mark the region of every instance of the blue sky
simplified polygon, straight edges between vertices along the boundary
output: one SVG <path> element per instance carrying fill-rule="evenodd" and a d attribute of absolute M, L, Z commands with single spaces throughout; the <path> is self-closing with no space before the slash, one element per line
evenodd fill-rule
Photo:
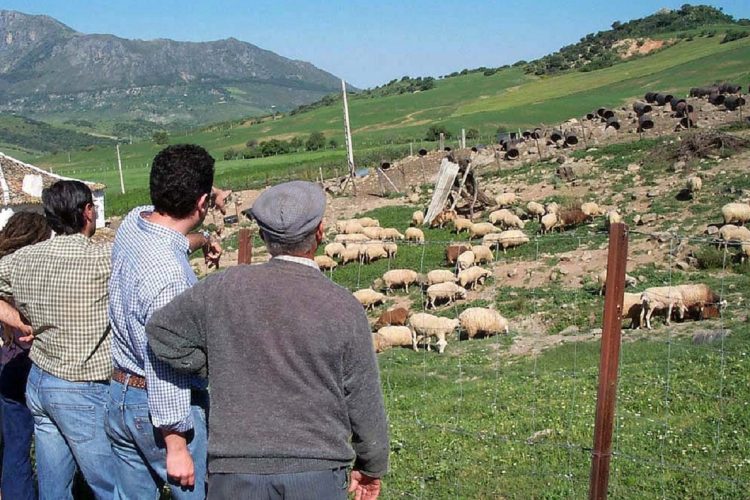
<path fill-rule="evenodd" d="M 362 88 L 381 84 L 402 76 L 437 76 L 467 68 L 500 66 L 522 59 L 534 59 L 578 40 L 588 33 L 608 29 L 614 20 L 625 21 L 650 14 L 663 7 L 679 8 L 686 0 L 661 0 L 657 2 L 644 0 L 550 0 L 449 2 L 441 0 L 332 0 L 326 1 L 274 0 L 125 0 L 1 0 L 0 8 L 52 16 L 82 33 L 108 33 L 127 38 L 205 41 L 233 37 L 275 52 L 286 57 L 308 61 Z M 750 18 L 750 0 L 717 0 L 702 2 L 718 7 L 737 18 Z"/>

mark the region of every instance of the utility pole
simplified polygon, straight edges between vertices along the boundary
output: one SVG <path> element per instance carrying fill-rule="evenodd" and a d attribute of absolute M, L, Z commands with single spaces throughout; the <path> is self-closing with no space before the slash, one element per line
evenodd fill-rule
<path fill-rule="evenodd" d="M 353 146 L 352 142 L 349 115 L 346 85 L 345 81 L 342 78 L 342 89 L 345 127 L 345 139 L 347 150 L 347 156 L 350 180 L 352 184 L 352 192 L 356 197 L 356 189 L 354 181 L 356 174 L 353 153 Z"/>

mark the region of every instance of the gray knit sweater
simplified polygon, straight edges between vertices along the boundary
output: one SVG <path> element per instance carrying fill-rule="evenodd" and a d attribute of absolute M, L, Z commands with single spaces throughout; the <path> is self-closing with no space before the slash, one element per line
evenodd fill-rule
<path fill-rule="evenodd" d="M 380 477 L 388 470 L 388 433 L 376 359 L 374 354 L 369 326 L 362 308 L 349 291 L 336 285 L 315 269 L 296 263 L 274 259 L 266 264 L 233 268 L 208 278 L 188 290 L 153 315 L 147 326 L 150 347 L 156 355 L 180 371 L 208 374 L 210 388 L 209 437 L 209 473 L 282 473 L 320 470 L 348 465 L 354 460 L 354 467 L 371 476 Z"/>

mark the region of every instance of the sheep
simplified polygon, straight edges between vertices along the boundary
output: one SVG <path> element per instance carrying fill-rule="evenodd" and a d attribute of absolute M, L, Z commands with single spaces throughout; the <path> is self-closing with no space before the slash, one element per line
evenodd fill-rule
<path fill-rule="evenodd" d="M 451 282 L 455 283 L 457 279 L 456 275 L 451 271 L 443 269 L 435 269 L 427 273 L 426 280 L 428 286 L 440 283 L 447 282 Z"/>
<path fill-rule="evenodd" d="M 423 225 L 424 221 L 424 212 L 420 210 L 413 212 L 412 216 L 411 223 L 414 226 L 418 226 Z"/>
<path fill-rule="evenodd" d="M 533 201 L 529 201 L 526 206 L 527 212 L 530 218 L 537 218 L 540 220 L 544 216 L 546 212 L 544 206 L 540 203 Z"/>
<path fill-rule="evenodd" d="M 750 221 L 750 204 L 733 202 L 735 203 L 729 203 L 723 206 L 721 211 L 724 219 L 725 224 L 735 223 L 742 225 L 746 222 Z"/>
<path fill-rule="evenodd" d="M 587 221 L 589 217 L 579 208 L 576 207 L 560 211 L 558 215 L 559 220 L 559 224 L 563 229 L 576 226 L 581 224 Z"/>
<path fill-rule="evenodd" d="M 613 224 L 622 222 L 622 217 L 617 210 L 610 210 L 607 214 L 607 218 L 606 220 L 607 224 L 607 228 Z"/>
<path fill-rule="evenodd" d="M 385 295 L 370 288 L 358 290 L 353 293 L 354 297 L 362 304 L 366 311 L 374 308 L 377 304 L 382 304 L 386 297 Z"/>
<path fill-rule="evenodd" d="M 597 276 L 597 282 L 599 285 L 599 296 L 603 295 L 606 291 L 607 269 L 603 269 Z M 625 285 L 626 287 L 630 286 L 633 287 L 637 285 L 637 280 L 631 276 L 626 273 L 625 278 Z"/>
<path fill-rule="evenodd" d="M 472 224 L 470 228 L 470 240 L 478 237 L 482 237 L 488 234 L 492 233 L 496 233 L 501 231 L 491 223 L 486 222 Z"/>
<path fill-rule="evenodd" d="M 420 229 L 411 227 L 405 230 L 405 236 L 407 241 L 414 241 L 420 243 L 424 243 L 425 239 L 423 231 Z"/>
<path fill-rule="evenodd" d="M 431 228 L 438 227 L 442 228 L 447 222 L 454 221 L 457 217 L 457 213 L 453 210 L 445 209 L 436 215 L 434 219 L 431 221 L 430 226 Z"/>
<path fill-rule="evenodd" d="M 666 310 L 666 315 L 665 324 L 669 326 L 673 309 L 677 309 L 679 316 L 682 319 L 686 310 L 682 297 L 682 293 L 675 287 L 664 286 L 666 287 L 655 287 L 647 288 L 641 295 L 641 302 L 642 308 L 640 316 L 640 324 L 645 324 L 647 329 L 651 329 L 651 324 L 650 319 L 654 311 Z"/>
<path fill-rule="evenodd" d="M 584 202 L 580 207 L 581 210 L 587 217 L 592 218 L 603 214 L 603 212 L 596 202 Z"/>
<path fill-rule="evenodd" d="M 363 228 L 366 227 L 378 227 L 380 226 L 380 222 L 376 219 L 368 217 L 362 217 L 364 218 L 354 219 L 354 220 L 360 224 Z"/>
<path fill-rule="evenodd" d="M 540 232 L 543 234 L 551 231 L 558 226 L 559 222 L 558 215 L 554 212 L 550 212 L 552 213 L 548 213 L 541 218 L 541 223 Z"/>
<path fill-rule="evenodd" d="M 719 229 L 719 236 L 725 246 L 732 242 L 746 242 L 750 241 L 750 229 L 743 226 L 738 226 L 731 224 L 726 224 Z"/>
<path fill-rule="evenodd" d="M 366 235 L 359 233 L 354 234 L 339 234 L 334 237 L 334 242 L 338 242 L 347 245 L 351 243 L 359 243 L 370 240 Z"/>
<path fill-rule="evenodd" d="M 363 233 L 363 227 L 357 220 L 352 220 L 343 226 L 340 232 L 344 234 L 348 234 Z"/>
<path fill-rule="evenodd" d="M 450 282 L 446 282 L 429 286 L 426 291 L 427 295 L 426 304 L 425 303 L 426 308 L 436 308 L 436 303 L 441 300 L 445 300 L 447 301 L 446 305 L 451 304 L 454 300 L 466 298 L 466 290 L 462 287 Z"/>
<path fill-rule="evenodd" d="M 498 335 L 501 333 L 509 333 L 509 327 L 508 320 L 501 315 L 496 311 L 492 309 L 475 307 L 465 309 L 458 317 L 462 331 L 465 331 L 469 339 L 474 337 L 481 333 L 484 336 Z"/>
<path fill-rule="evenodd" d="M 642 310 L 641 293 L 633 293 L 625 292 L 623 300 L 622 316 L 622 320 L 630 318 L 631 322 L 628 328 L 636 329 L 641 327 L 641 312 Z"/>
<path fill-rule="evenodd" d="M 402 307 L 397 307 L 386 311 L 381 314 L 373 325 L 376 330 L 384 326 L 395 325 L 405 325 L 409 314 L 409 310 Z"/>
<path fill-rule="evenodd" d="M 517 198 L 515 193 L 511 192 L 508 192 L 499 194 L 495 197 L 495 201 L 498 206 L 503 207 L 510 206 L 516 203 Z"/>
<path fill-rule="evenodd" d="M 460 254 L 468 250 L 471 250 L 471 246 L 467 245 L 460 244 L 458 245 L 450 245 L 446 247 L 445 254 L 447 263 L 451 265 L 455 264 L 457 259 Z"/>
<path fill-rule="evenodd" d="M 507 249 L 527 243 L 530 241 L 524 232 L 520 230 L 515 229 L 513 230 L 507 230 L 495 235 L 487 235 L 483 240 L 483 244 L 491 247 L 496 246 L 502 248 L 504 254 L 507 250 Z"/>
<path fill-rule="evenodd" d="M 413 337 L 411 329 L 406 326 L 384 326 L 377 331 L 373 336 L 373 340 L 375 351 L 379 353 L 391 347 L 402 346 L 412 346 L 413 342 Z"/>
<path fill-rule="evenodd" d="M 499 225 L 503 228 L 517 228 L 522 229 L 525 224 L 516 214 L 507 209 L 502 209 L 492 212 L 489 216 L 489 220 L 492 224 Z"/>
<path fill-rule="evenodd" d="M 457 269 L 460 271 L 465 269 L 473 265 L 475 261 L 475 254 L 471 250 L 467 250 L 459 255 L 456 262 L 457 264 Z"/>
<path fill-rule="evenodd" d="M 545 207 L 545 209 L 548 214 L 551 213 L 558 213 L 560 208 L 558 203 L 556 202 L 549 202 Z"/>
<path fill-rule="evenodd" d="M 469 289 L 474 289 L 477 284 L 482 285 L 487 277 L 492 276 L 492 272 L 481 267 L 477 266 L 472 266 L 458 273 L 458 283 L 463 287 Z"/>
<path fill-rule="evenodd" d="M 387 258 L 388 254 L 384 247 L 382 243 L 369 243 L 365 245 L 361 254 L 361 258 L 368 263 L 370 263 L 378 259 L 383 258 Z"/>
<path fill-rule="evenodd" d="M 340 220 L 335 223 L 335 229 L 337 233 L 343 233 L 345 228 L 350 222 L 354 222 L 356 220 L 352 219 L 342 219 L 344 220 Z"/>
<path fill-rule="evenodd" d="M 381 238 L 382 232 L 382 228 L 375 226 L 368 226 L 363 228 L 362 234 L 363 234 L 372 240 L 377 240 Z"/>
<path fill-rule="evenodd" d="M 344 249 L 344 250 L 341 254 L 341 260 L 344 265 L 350 262 L 355 262 L 360 260 L 360 254 L 362 249 L 360 245 L 350 245 Z"/>
<path fill-rule="evenodd" d="M 494 261 L 494 256 L 492 250 L 488 246 L 482 245 L 472 245 L 471 250 L 475 256 L 475 262 L 479 264 L 488 263 Z"/>
<path fill-rule="evenodd" d="M 331 270 L 337 267 L 337 262 L 330 257 L 325 255 L 319 255 L 314 257 L 314 260 L 319 267 L 324 270 Z"/>
<path fill-rule="evenodd" d="M 415 351 L 418 351 L 418 343 L 423 340 L 426 340 L 426 349 L 430 351 L 430 338 L 434 336 L 437 340 L 438 353 L 442 354 L 447 344 L 446 337 L 454 331 L 459 325 L 459 319 L 453 319 L 440 317 L 427 313 L 416 313 L 411 316 L 409 320 L 409 324 L 412 334 L 412 346 Z"/>
<path fill-rule="evenodd" d="M 385 250 L 389 259 L 394 258 L 396 257 L 398 249 L 398 245 L 396 243 L 390 242 L 383 242 L 383 247 Z"/>
<path fill-rule="evenodd" d="M 742 243 L 741 246 L 741 251 L 740 255 L 741 259 L 741 263 L 745 264 L 744 263 L 747 258 L 750 257 L 750 243 Z"/>
<path fill-rule="evenodd" d="M 326 245 L 324 249 L 325 255 L 331 258 L 340 258 L 341 254 L 345 248 L 343 244 L 339 242 L 333 242 Z"/>
<path fill-rule="evenodd" d="M 417 272 L 409 269 L 396 269 L 385 272 L 382 277 L 387 293 L 395 287 L 403 287 L 408 294 L 410 284 L 416 283 L 419 277 Z"/>
<path fill-rule="evenodd" d="M 698 175 L 693 175 L 688 177 L 686 181 L 686 189 L 688 193 L 694 196 L 702 189 L 702 180 Z"/>
<path fill-rule="evenodd" d="M 683 304 L 687 311 L 694 310 L 698 311 L 699 319 L 702 319 L 702 312 L 706 306 L 716 306 L 719 310 L 726 306 L 726 301 L 723 301 L 720 296 L 710 289 L 708 285 L 700 283 L 695 284 L 686 284 L 675 286 L 681 295 Z"/>
<path fill-rule="evenodd" d="M 453 221 L 454 229 L 457 235 L 465 230 L 469 231 L 473 223 L 470 219 L 465 218 L 461 217 L 456 217 Z"/>
<path fill-rule="evenodd" d="M 383 228 L 381 234 L 380 239 L 385 240 L 389 240 L 393 241 L 397 240 L 404 240 L 404 235 L 394 228 Z"/>

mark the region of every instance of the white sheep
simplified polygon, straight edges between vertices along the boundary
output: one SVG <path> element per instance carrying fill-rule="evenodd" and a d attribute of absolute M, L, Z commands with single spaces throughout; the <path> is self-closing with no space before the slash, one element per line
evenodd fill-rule
<path fill-rule="evenodd" d="M 338 242 L 343 244 L 348 245 L 352 243 L 359 243 L 364 242 L 370 240 L 366 235 L 359 233 L 353 234 L 339 234 L 334 237 L 334 242 Z"/>
<path fill-rule="evenodd" d="M 387 258 L 388 254 L 382 243 L 369 243 L 364 245 L 364 249 L 361 253 L 361 258 L 368 263 L 370 263 L 381 258 Z"/>
<path fill-rule="evenodd" d="M 458 282 L 460 286 L 469 289 L 474 289 L 478 285 L 482 285 L 487 277 L 492 276 L 492 272 L 479 266 L 472 266 L 458 273 Z"/>
<path fill-rule="evenodd" d="M 581 210 L 584 214 L 590 218 L 592 218 L 603 214 L 603 212 L 597 203 L 593 202 L 586 202 L 580 205 Z"/>
<path fill-rule="evenodd" d="M 362 248 L 361 245 L 356 245 L 352 244 L 352 245 L 347 246 L 341 254 L 341 258 L 342 264 L 346 264 L 350 262 L 356 262 L 360 260 L 360 256 Z"/>
<path fill-rule="evenodd" d="M 430 341 L 431 337 L 435 337 L 437 341 L 438 352 L 442 354 L 447 344 L 446 337 L 452 333 L 459 325 L 459 320 L 441 317 L 426 313 L 415 313 L 409 319 L 409 323 L 412 333 L 412 345 L 414 350 L 418 351 L 418 343 L 426 339 L 426 349 L 430 351 Z"/>
<path fill-rule="evenodd" d="M 491 223 L 487 222 L 483 222 L 481 223 L 476 223 L 472 224 L 469 231 L 470 233 L 470 240 L 478 237 L 482 237 L 488 234 L 495 233 L 501 231 Z"/>
<path fill-rule="evenodd" d="M 548 214 L 553 213 L 558 213 L 560 208 L 559 204 L 556 202 L 549 202 L 545 207 L 545 209 Z"/>
<path fill-rule="evenodd" d="M 459 320 L 462 330 L 467 333 L 468 338 L 472 338 L 480 334 L 486 336 L 497 335 L 509 332 L 509 325 L 508 320 L 495 310 L 486 308 L 473 307 L 465 309 L 459 316 Z"/>
<path fill-rule="evenodd" d="M 436 303 L 441 300 L 446 300 L 447 304 L 445 305 L 451 304 L 454 300 L 466 298 L 466 291 L 464 288 L 457 285 L 454 283 L 447 282 L 429 286 L 426 291 L 427 298 L 426 301 L 426 308 L 436 308 Z"/>
<path fill-rule="evenodd" d="M 470 250 L 461 253 L 458 257 L 456 262 L 457 268 L 460 271 L 465 269 L 473 265 L 475 261 L 476 257 L 474 253 Z"/>
<path fill-rule="evenodd" d="M 551 231 L 558 226 L 559 222 L 558 216 L 557 216 L 556 212 L 550 212 L 546 214 L 541 218 L 541 224 L 540 231 L 542 234 L 547 233 Z"/>
<path fill-rule="evenodd" d="M 409 289 L 409 285 L 416 283 L 418 281 L 419 277 L 417 272 L 409 269 L 395 269 L 385 272 L 382 277 L 387 293 L 396 287 L 403 287 L 408 294 Z"/>
<path fill-rule="evenodd" d="M 378 226 L 367 226 L 363 228 L 362 234 L 363 234 L 372 240 L 377 240 L 381 238 L 382 233 L 382 229 Z"/>
<path fill-rule="evenodd" d="M 383 242 L 383 247 L 385 250 L 389 259 L 394 258 L 396 257 L 398 249 L 398 245 L 396 243 L 392 242 Z"/>
<path fill-rule="evenodd" d="M 515 247 L 530 242 L 529 237 L 521 230 L 513 229 L 515 230 L 507 230 L 498 234 L 493 244 L 499 247 L 506 253 L 507 248 Z"/>
<path fill-rule="evenodd" d="M 641 312 L 642 310 L 641 293 L 634 293 L 624 292 L 623 306 L 622 311 L 622 319 L 624 320 L 629 318 L 631 322 L 629 326 L 632 329 L 637 329 L 641 327 Z"/>
<path fill-rule="evenodd" d="M 725 224 L 735 223 L 742 225 L 746 222 L 750 221 L 750 205 L 746 203 L 740 203 L 734 202 L 726 204 L 722 208 L 722 213 Z"/>
<path fill-rule="evenodd" d="M 340 258 L 341 255 L 345 248 L 343 244 L 339 242 L 333 242 L 326 245 L 324 249 L 325 255 L 331 258 Z"/>
<path fill-rule="evenodd" d="M 340 232 L 344 234 L 354 234 L 363 233 L 363 227 L 357 220 L 351 220 L 347 224 L 343 226 L 342 230 Z"/>
<path fill-rule="evenodd" d="M 366 310 L 373 309 L 377 305 L 383 303 L 386 297 L 385 295 L 370 288 L 358 290 L 353 293 L 354 297 L 360 302 Z"/>
<path fill-rule="evenodd" d="M 742 243 L 741 246 L 741 250 L 740 255 L 741 259 L 741 263 L 745 264 L 744 263 L 747 258 L 750 257 L 750 243 Z"/>
<path fill-rule="evenodd" d="M 495 225 L 499 225 L 503 228 L 523 228 L 525 224 L 516 214 L 507 209 L 499 209 L 501 210 L 493 211 L 489 216 L 489 221 Z"/>
<path fill-rule="evenodd" d="M 344 229 L 350 222 L 354 222 L 356 220 L 352 219 L 342 219 L 344 220 L 340 220 L 335 223 L 335 229 L 337 233 L 343 233 Z"/>
<path fill-rule="evenodd" d="M 719 235 L 725 246 L 732 242 L 745 242 L 750 241 L 750 229 L 743 226 L 738 226 L 731 224 L 726 224 L 719 229 Z"/>
<path fill-rule="evenodd" d="M 453 220 L 454 228 L 457 235 L 465 230 L 469 231 L 473 223 L 471 220 L 463 217 L 457 217 Z"/>
<path fill-rule="evenodd" d="M 420 243 L 424 243 L 425 239 L 424 233 L 422 230 L 415 227 L 411 227 L 406 229 L 405 233 L 405 237 L 407 241 L 414 241 Z"/>
<path fill-rule="evenodd" d="M 471 250 L 475 256 L 475 262 L 479 264 L 488 263 L 494 261 L 494 256 L 492 251 L 490 247 L 483 245 L 472 245 Z"/>
<path fill-rule="evenodd" d="M 526 206 L 526 211 L 530 218 L 537 218 L 541 220 L 541 217 L 545 215 L 546 211 L 543 205 L 539 203 L 534 201 L 529 201 Z"/>
<path fill-rule="evenodd" d="M 645 323 L 647 329 L 651 329 L 651 324 L 650 319 L 654 311 L 666 311 L 666 325 L 670 324 L 672 310 L 677 308 L 680 318 L 683 318 L 686 311 L 680 290 L 675 287 L 664 286 L 666 287 L 655 287 L 647 288 L 641 295 L 641 304 L 642 308 L 641 312 L 640 321 L 641 326 Z"/>
<path fill-rule="evenodd" d="M 331 270 L 337 268 L 337 262 L 330 257 L 325 255 L 318 255 L 314 257 L 314 260 L 322 270 Z"/>
<path fill-rule="evenodd" d="M 507 193 L 502 193 L 496 196 L 495 199 L 496 204 L 501 207 L 510 206 L 516 203 L 517 197 L 515 193 L 511 192 L 505 192 Z"/>
<path fill-rule="evenodd" d="M 691 175 L 693 176 L 688 177 L 686 181 L 686 188 L 687 192 L 693 195 L 697 194 L 702 188 L 702 178 L 696 175 Z"/>
<path fill-rule="evenodd" d="M 418 226 L 423 225 L 424 221 L 424 212 L 420 210 L 413 212 L 411 222 L 413 226 Z"/>
<path fill-rule="evenodd" d="M 412 346 L 412 332 L 410 328 L 406 326 L 384 326 L 375 333 L 373 335 L 373 343 L 376 352 L 381 352 L 391 347 L 404 346 Z"/>
<path fill-rule="evenodd" d="M 681 295 L 683 305 L 686 311 L 693 310 L 702 311 L 705 305 L 715 306 L 720 309 L 726 306 L 727 302 L 724 300 L 707 285 L 702 283 L 686 284 L 675 286 Z"/>
<path fill-rule="evenodd" d="M 606 291 L 607 269 L 603 269 L 598 273 L 597 278 L 597 282 L 599 286 L 599 296 L 603 295 Z M 629 286 L 634 287 L 637 285 L 637 280 L 631 276 L 626 273 L 625 278 L 625 287 Z"/>
<path fill-rule="evenodd" d="M 394 241 L 398 239 L 399 240 L 404 240 L 404 235 L 394 228 L 383 228 L 381 234 L 380 239 L 385 240 L 390 240 Z"/>
<path fill-rule="evenodd" d="M 451 271 L 443 269 L 436 269 L 428 272 L 426 277 L 428 286 L 440 283 L 447 282 L 451 282 L 455 283 L 457 279 L 456 275 Z"/>
<path fill-rule="evenodd" d="M 380 222 L 376 219 L 368 217 L 362 217 L 364 218 L 354 219 L 354 220 L 359 223 L 362 227 L 378 227 L 380 226 Z"/>

